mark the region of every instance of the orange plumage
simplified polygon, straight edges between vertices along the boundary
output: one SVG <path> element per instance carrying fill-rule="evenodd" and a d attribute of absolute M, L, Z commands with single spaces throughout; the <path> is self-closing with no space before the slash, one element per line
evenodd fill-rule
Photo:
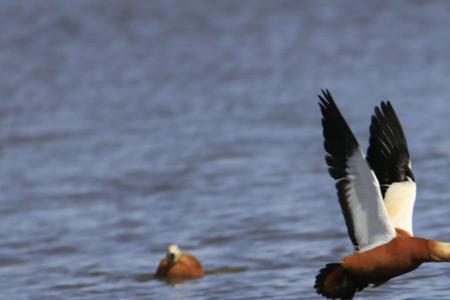
<path fill-rule="evenodd" d="M 412 236 L 412 216 L 416 193 L 416 187 L 406 139 L 396 113 L 389 102 L 382 102 L 380 108 L 376 107 L 370 128 L 371 134 L 367 158 L 336 105 L 330 91 L 323 91 L 319 104 L 321 109 L 326 160 L 330 174 L 336 181 L 338 197 L 350 237 L 355 247 L 355 253 L 343 258 L 340 263 L 327 264 L 316 277 L 315 288 L 318 294 L 328 298 L 346 300 L 352 299 L 355 293 L 371 284 L 378 286 L 395 277 L 417 269 L 423 262 L 450 262 L 450 243 L 446 243 Z"/>
<path fill-rule="evenodd" d="M 199 260 L 198 260 L 193 256 L 187 253 L 183 253 L 176 245 L 171 245 L 168 249 L 166 257 L 161 260 L 157 269 L 155 276 L 159 278 L 168 279 L 175 279 L 173 278 L 183 279 L 198 278 L 204 275 L 204 270 Z"/>

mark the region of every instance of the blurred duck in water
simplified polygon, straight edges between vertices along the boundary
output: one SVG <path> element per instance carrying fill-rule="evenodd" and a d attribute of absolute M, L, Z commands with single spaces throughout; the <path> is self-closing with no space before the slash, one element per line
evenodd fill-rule
<path fill-rule="evenodd" d="M 166 280 L 170 283 L 177 283 L 182 282 L 186 280 L 198 278 L 204 276 L 204 271 L 202 266 L 200 262 L 193 256 L 187 253 L 183 253 L 177 245 L 169 245 L 166 255 L 160 262 L 155 275 L 158 278 Z"/>

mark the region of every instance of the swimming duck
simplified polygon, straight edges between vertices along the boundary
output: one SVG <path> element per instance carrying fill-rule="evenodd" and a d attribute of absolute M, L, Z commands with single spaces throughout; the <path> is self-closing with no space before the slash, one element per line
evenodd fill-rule
<path fill-rule="evenodd" d="M 354 254 L 345 257 L 338 263 L 327 264 L 316 276 L 315 287 L 318 294 L 328 298 L 345 300 L 353 298 L 354 294 L 371 284 L 378 286 L 395 277 L 414 270 L 425 262 L 450 262 L 450 243 L 426 239 L 413 236 L 412 223 L 413 208 L 416 194 L 416 187 L 406 139 L 396 113 L 389 102 L 383 102 L 375 110 L 370 129 L 370 143 L 366 158 L 356 139 L 336 105 L 330 92 L 326 89 L 319 97 L 319 105 L 321 110 L 324 141 L 324 146 L 327 153 L 326 160 L 331 177 L 335 179 L 339 202 L 343 213 L 349 236 L 354 246 Z"/>
<path fill-rule="evenodd" d="M 187 253 L 182 252 L 177 245 L 172 244 L 168 247 L 166 255 L 160 262 L 155 275 L 157 278 L 168 279 L 187 279 L 198 278 L 204 275 L 204 271 L 202 266 L 200 262 L 193 256 Z M 174 283 L 178 283 L 178 280 L 175 280 Z"/>

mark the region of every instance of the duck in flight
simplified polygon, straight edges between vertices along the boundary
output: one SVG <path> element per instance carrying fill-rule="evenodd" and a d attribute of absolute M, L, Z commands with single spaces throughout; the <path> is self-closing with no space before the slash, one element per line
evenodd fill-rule
<path fill-rule="evenodd" d="M 350 238 L 354 246 L 354 254 L 345 257 L 338 263 L 327 264 L 316 276 L 315 287 L 318 294 L 331 299 L 351 300 L 356 292 L 362 290 L 369 285 L 379 286 L 392 278 L 414 270 L 425 262 L 450 262 L 450 243 L 446 243 L 413 236 L 412 221 L 413 210 L 416 194 L 416 186 L 406 139 L 396 113 L 389 102 L 381 102 L 380 107 L 376 107 L 371 121 L 369 146 L 366 157 L 351 130 L 338 109 L 330 92 L 326 89 L 319 97 L 319 104 L 321 111 L 326 160 L 331 177 L 335 178 L 338 197 Z"/>

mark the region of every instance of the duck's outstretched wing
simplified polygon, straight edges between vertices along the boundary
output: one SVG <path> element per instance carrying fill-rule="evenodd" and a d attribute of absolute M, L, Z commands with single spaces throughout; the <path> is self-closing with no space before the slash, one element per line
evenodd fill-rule
<path fill-rule="evenodd" d="M 413 211 L 416 195 L 416 185 L 412 169 L 411 162 L 406 139 L 402 128 L 398 118 L 390 102 L 381 102 L 380 107 L 376 107 L 371 122 L 369 147 L 367 153 L 367 159 L 371 167 L 374 171 L 379 181 L 387 210 L 394 227 L 403 229 L 413 235 L 412 224 Z"/>
<path fill-rule="evenodd" d="M 329 91 L 322 91 L 319 103 L 323 118 L 322 119 L 324 142 L 324 146 L 327 153 L 326 158 L 330 174 L 336 181 L 337 192 L 340 204 L 346 223 L 349 235 L 354 245 L 356 251 L 365 251 L 385 243 L 395 237 L 395 231 L 386 211 L 383 201 L 379 184 L 374 172 L 371 170 L 357 141 L 336 105 Z"/>

